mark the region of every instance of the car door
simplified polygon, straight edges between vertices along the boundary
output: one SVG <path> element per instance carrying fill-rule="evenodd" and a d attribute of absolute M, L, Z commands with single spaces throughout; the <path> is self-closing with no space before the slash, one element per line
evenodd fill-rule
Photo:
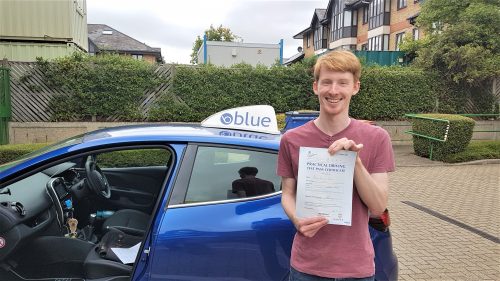
<path fill-rule="evenodd" d="M 289 259 L 294 229 L 281 207 L 280 179 L 275 175 L 276 151 L 259 150 L 240 147 L 228 147 L 191 144 L 187 148 L 169 205 L 165 212 L 155 240 L 151 249 L 150 280 L 283 280 L 287 278 L 289 267 Z M 254 167 L 258 169 L 257 178 L 273 183 L 275 191 L 250 197 L 236 198 L 232 190 L 233 182 L 240 178 L 238 171 L 244 167 Z"/>

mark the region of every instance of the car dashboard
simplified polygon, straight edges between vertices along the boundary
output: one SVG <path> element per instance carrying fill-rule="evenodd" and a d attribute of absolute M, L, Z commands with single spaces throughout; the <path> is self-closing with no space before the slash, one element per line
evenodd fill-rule
<path fill-rule="evenodd" d="M 37 173 L 3 188 L 0 197 L 0 237 L 3 247 L 0 247 L 0 262 L 11 254 L 16 247 L 26 242 L 31 238 L 43 234 L 45 230 L 56 222 L 60 231 L 73 206 L 73 189 L 77 192 L 83 192 L 84 180 L 80 178 L 80 173 L 73 168 L 76 164 L 68 162 Z"/>

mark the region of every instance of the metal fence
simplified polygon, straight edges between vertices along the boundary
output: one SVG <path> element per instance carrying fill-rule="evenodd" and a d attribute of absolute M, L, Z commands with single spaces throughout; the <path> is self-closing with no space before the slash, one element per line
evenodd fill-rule
<path fill-rule="evenodd" d="M 0 145 L 9 143 L 8 128 L 8 123 L 11 116 L 11 112 L 10 89 L 10 76 L 9 74 L 10 70 L 6 68 L 0 68 Z"/>
<path fill-rule="evenodd" d="M 354 51 L 355 55 L 361 60 L 368 64 L 375 64 L 384 66 L 397 65 L 404 65 L 407 63 L 405 60 L 404 52 L 400 51 Z"/>

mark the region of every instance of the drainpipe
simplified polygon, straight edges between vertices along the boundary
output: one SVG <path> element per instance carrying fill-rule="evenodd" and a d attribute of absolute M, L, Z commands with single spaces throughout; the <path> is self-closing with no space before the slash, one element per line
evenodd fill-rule
<path fill-rule="evenodd" d="M 205 34 L 203 39 L 203 43 L 204 57 L 204 64 L 207 64 L 207 35 Z"/>
<path fill-rule="evenodd" d="M 283 47 L 284 43 L 283 39 L 280 39 L 279 46 L 280 44 L 280 65 L 284 64 L 283 63 Z"/>

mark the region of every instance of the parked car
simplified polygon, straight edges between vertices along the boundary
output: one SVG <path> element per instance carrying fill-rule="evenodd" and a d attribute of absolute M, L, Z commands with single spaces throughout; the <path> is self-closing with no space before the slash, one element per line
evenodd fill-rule
<path fill-rule="evenodd" d="M 0 280 L 158 280 L 284 280 L 288 278 L 290 252 L 295 229 L 281 207 L 280 178 L 276 176 L 275 169 L 280 137 L 272 111 L 254 112 L 251 106 L 217 113 L 199 126 L 189 125 L 140 125 L 104 129 L 81 135 L 47 147 L 15 161 L 0 166 Z M 376 280 L 397 280 L 397 260 L 392 249 L 387 213 L 384 218 L 372 219 L 370 228 L 376 255 Z M 258 171 L 257 177 L 272 183 L 274 190 L 237 198 L 232 183 L 240 178 L 238 171 L 244 167 L 255 167 Z"/>

